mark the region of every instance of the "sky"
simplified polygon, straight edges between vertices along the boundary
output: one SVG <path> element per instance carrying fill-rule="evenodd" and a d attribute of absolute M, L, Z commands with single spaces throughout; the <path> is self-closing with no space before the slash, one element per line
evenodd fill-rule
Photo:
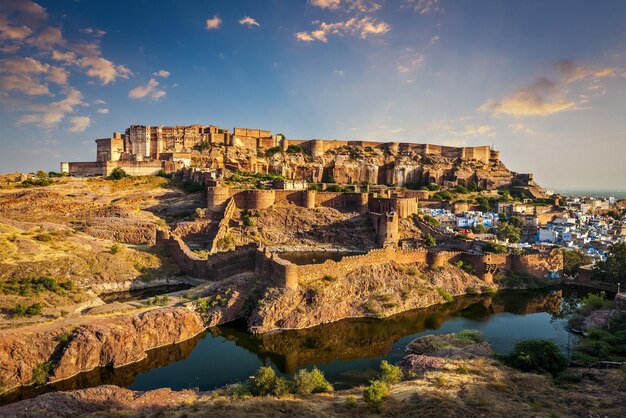
<path fill-rule="evenodd" d="M 132 124 L 159 125 L 211 124 L 230 129 L 236 126 L 267 129 L 293 139 L 379 140 L 454 145 L 496 145 L 506 166 L 517 172 L 532 172 L 540 185 L 557 190 L 626 190 L 626 1 L 532 0 L 301 0 L 109 1 L 75 0 L 56 1 L 4 0 L 0 1 L 0 172 L 47 170 L 59 170 L 59 161 L 95 161 L 95 138 L 108 137 Z"/>

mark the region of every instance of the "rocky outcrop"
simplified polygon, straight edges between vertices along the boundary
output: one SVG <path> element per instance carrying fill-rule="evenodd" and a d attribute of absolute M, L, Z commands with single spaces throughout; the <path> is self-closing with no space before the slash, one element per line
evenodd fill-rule
<path fill-rule="evenodd" d="M 453 295 L 465 294 L 468 286 L 478 290 L 484 283 L 475 276 L 470 275 L 451 265 L 441 269 L 430 269 L 422 265 L 400 266 L 392 262 L 379 265 L 366 266 L 354 271 L 342 278 L 327 277 L 297 289 L 284 289 L 272 288 L 268 289 L 249 319 L 248 324 L 251 331 L 257 333 L 286 329 L 297 329 L 306 328 L 347 318 L 360 317 L 385 317 L 409 310 L 447 302 L 443 295 L 447 292 Z"/>
<path fill-rule="evenodd" d="M 145 359 L 147 350 L 166 345 L 177 343 L 192 337 L 205 329 L 203 322 L 199 315 L 184 307 L 158 309 L 135 315 L 91 321 L 72 330 L 56 328 L 38 332 L 15 332 L 1 335 L 0 342 L 0 391 L 5 391 L 18 386 L 30 384 L 33 380 L 33 374 L 45 372 L 49 381 L 62 380 L 82 372 L 105 366 L 118 367 Z"/>
<path fill-rule="evenodd" d="M 163 388 L 146 392 L 138 392 L 116 386 L 108 385 L 73 391 L 48 393 L 38 397 L 0 407 L 0 415 L 7 418 L 30 417 L 38 417 L 59 418 L 83 416 L 100 411 L 110 411 L 123 409 L 134 415 L 153 415 L 166 408 L 188 403 L 198 398 L 198 394 L 192 390 L 173 391 L 168 388 Z"/>

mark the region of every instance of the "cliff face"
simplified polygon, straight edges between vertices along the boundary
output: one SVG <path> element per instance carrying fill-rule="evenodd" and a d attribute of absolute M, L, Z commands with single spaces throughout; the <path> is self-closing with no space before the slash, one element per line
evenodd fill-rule
<path fill-rule="evenodd" d="M 423 154 L 413 150 L 382 149 L 376 148 L 347 146 L 337 149 L 331 149 L 320 155 L 313 157 L 305 153 L 290 153 L 280 152 L 268 154 L 263 151 L 236 147 L 217 147 L 203 154 L 197 153 L 193 160 L 193 165 L 197 167 L 218 168 L 265 173 L 268 172 L 280 174 L 290 179 L 309 180 L 316 182 L 335 182 L 343 184 L 361 182 L 368 182 L 372 184 L 393 184 L 399 186 L 410 184 L 424 185 L 431 183 L 443 185 L 447 182 L 468 186 L 471 182 L 488 189 L 512 184 L 515 176 L 499 159 L 493 159 L 488 162 L 471 159 L 448 157 L 438 154 Z"/>
<path fill-rule="evenodd" d="M 444 269 L 431 270 L 418 265 L 410 267 L 389 263 L 381 265 L 364 267 L 349 274 L 344 278 L 327 278 L 302 286 L 298 289 L 268 289 L 249 319 L 248 323 L 250 330 L 256 333 L 263 333 L 277 330 L 306 328 L 351 317 L 384 317 L 408 310 L 447 302 L 441 294 L 441 289 L 454 295 L 465 294 L 468 286 L 478 290 L 485 283 L 453 266 L 448 266 Z"/>
<path fill-rule="evenodd" d="M 104 366 L 118 367 L 145 359 L 147 350 L 161 346 L 176 343 L 190 338 L 204 330 L 204 324 L 199 315 L 186 308 L 166 308 L 146 312 L 142 314 L 121 317 L 104 320 L 95 320 L 79 326 L 73 330 L 54 328 L 37 332 L 21 333 L 17 331 L 3 334 L 0 339 L 0 391 L 31 383 L 34 374 L 44 369 L 49 381 L 55 381 L 67 378 L 81 372 Z"/>

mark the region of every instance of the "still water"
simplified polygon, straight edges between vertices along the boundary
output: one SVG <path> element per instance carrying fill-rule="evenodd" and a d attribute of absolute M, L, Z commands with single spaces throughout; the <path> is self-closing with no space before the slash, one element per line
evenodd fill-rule
<path fill-rule="evenodd" d="M 146 390 L 164 387 L 176 389 L 195 388 L 208 390 L 245 379 L 253 374 L 261 365 L 271 365 L 282 374 L 290 374 L 301 368 L 310 368 L 314 365 L 323 370 L 329 380 L 339 389 L 361 384 L 373 377 L 382 359 L 395 362 L 405 354 L 405 346 L 415 338 L 423 335 L 452 333 L 467 329 L 480 330 L 498 353 L 508 353 L 518 339 L 541 338 L 554 340 L 568 354 L 577 337 L 566 331 L 560 308 L 567 302 L 583 295 L 576 289 L 502 292 L 494 296 L 473 296 L 459 297 L 452 303 L 407 312 L 385 319 L 349 319 L 308 329 L 256 336 L 246 333 L 244 323 L 217 327 L 182 343 L 153 350 L 144 361 L 118 369 L 104 368 L 81 374 L 71 379 L 37 389 L 27 388 L 2 399 L 0 403 L 6 403 L 52 390 L 68 390 L 106 384 L 113 384 L 137 390 Z"/>

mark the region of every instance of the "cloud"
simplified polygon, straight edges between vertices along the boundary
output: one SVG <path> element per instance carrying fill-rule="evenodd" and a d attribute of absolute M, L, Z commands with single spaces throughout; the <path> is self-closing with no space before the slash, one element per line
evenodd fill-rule
<path fill-rule="evenodd" d="M 490 111 L 495 114 L 505 114 L 519 116 L 547 116 L 556 113 L 576 108 L 576 103 L 564 98 L 560 90 L 559 83 L 545 78 L 539 78 L 533 83 L 517 90 L 500 101 L 489 101 L 480 107 L 480 110 L 486 111 Z"/>
<path fill-rule="evenodd" d="M 84 28 L 80 30 L 82 33 L 86 34 L 93 35 L 96 37 L 101 37 L 105 35 L 106 33 L 105 31 L 97 29 L 90 28 L 88 27 L 89 28 Z"/>
<path fill-rule="evenodd" d="M 26 73 L 20 74 L 8 74 L 0 76 L 0 89 L 6 92 L 13 91 L 19 92 L 29 96 L 41 96 L 39 95 L 53 96 L 46 84 L 40 82 L 30 74 Z"/>
<path fill-rule="evenodd" d="M 163 78 L 167 78 L 170 76 L 170 72 L 162 69 L 157 72 L 153 73 L 153 76 L 155 76 Z"/>
<path fill-rule="evenodd" d="M 310 0 L 310 5 L 315 6 L 323 9 L 327 9 L 334 10 L 339 8 L 341 1 L 342 0 Z"/>
<path fill-rule="evenodd" d="M 579 65 L 574 61 L 570 59 L 557 61 L 556 67 L 561 76 L 561 80 L 565 83 L 571 83 L 589 78 L 597 79 L 616 76 L 617 72 L 617 68 L 608 67 L 592 68 Z"/>
<path fill-rule="evenodd" d="M 68 113 L 73 113 L 75 107 L 84 104 L 82 98 L 82 93 L 74 88 L 68 87 L 64 89 L 65 98 L 59 101 L 48 103 L 50 104 L 30 103 L 28 106 L 30 113 L 20 116 L 17 121 L 18 125 L 25 124 L 36 124 L 40 127 L 50 129 L 54 127 L 60 123 Z"/>
<path fill-rule="evenodd" d="M 215 30 L 220 28 L 222 21 L 222 20 L 219 16 L 215 16 L 211 18 L 206 20 L 206 29 L 209 30 Z"/>
<path fill-rule="evenodd" d="M 109 113 L 109 109 L 107 108 L 99 108 L 97 111 L 97 113 L 103 114 L 107 114 Z"/>
<path fill-rule="evenodd" d="M 520 88 L 500 100 L 490 100 L 481 106 L 479 110 L 490 111 L 495 114 L 505 114 L 517 116 L 546 116 L 565 111 L 579 108 L 579 104 L 587 103 L 590 99 L 586 96 L 580 97 L 578 105 L 574 100 L 567 97 L 571 84 L 590 80 L 587 89 L 603 94 L 604 88 L 600 83 L 601 78 L 614 77 L 617 73 L 617 68 L 601 67 L 596 68 L 579 65 L 572 60 L 562 60 L 556 63 L 556 67 L 560 77 L 556 81 L 544 77 L 538 78 L 534 83 Z"/>
<path fill-rule="evenodd" d="M 423 64 L 425 59 L 424 54 L 415 53 L 409 54 L 402 58 L 401 63 L 397 65 L 397 69 L 399 73 L 408 73 L 420 68 Z"/>
<path fill-rule="evenodd" d="M 300 41 L 307 42 L 319 41 L 324 43 L 328 42 L 328 36 L 333 35 L 342 36 L 347 34 L 352 35 L 357 35 L 362 39 L 366 39 L 372 35 L 380 35 L 390 31 L 390 26 L 384 22 L 377 22 L 372 18 L 368 16 L 359 19 L 354 17 L 347 20 L 334 23 L 327 23 L 323 22 L 319 24 L 318 28 L 310 32 L 299 32 L 295 34 L 296 39 Z"/>
<path fill-rule="evenodd" d="M 513 124 L 509 124 L 509 126 L 515 135 L 516 134 L 524 133 L 526 134 L 533 135 L 537 133 L 531 128 L 527 125 L 522 123 L 515 123 Z"/>
<path fill-rule="evenodd" d="M 470 124 L 471 125 L 465 125 L 464 129 L 461 135 L 467 137 L 485 136 L 490 137 L 495 136 L 495 128 L 492 126 L 484 124 L 478 126 Z"/>
<path fill-rule="evenodd" d="M 432 46 L 440 40 L 440 37 L 436 35 L 432 37 L 429 43 L 430 46 Z"/>
<path fill-rule="evenodd" d="M 63 36 L 60 28 L 51 27 L 47 27 L 42 30 L 37 34 L 30 38 L 26 40 L 27 43 L 38 48 L 42 50 L 50 50 L 56 46 L 65 46 L 66 42 Z"/>
<path fill-rule="evenodd" d="M 333 73 L 340 76 L 344 76 L 344 70 L 333 70 Z"/>
<path fill-rule="evenodd" d="M 247 16 L 245 16 L 245 17 L 239 20 L 239 24 L 248 26 L 250 28 L 254 26 L 260 26 L 260 25 L 254 18 Z"/>
<path fill-rule="evenodd" d="M 165 96 L 166 92 L 158 89 L 159 83 L 153 78 L 144 86 L 140 86 L 136 87 L 129 91 L 128 98 L 135 99 L 148 98 L 152 100 L 157 100 Z"/>
<path fill-rule="evenodd" d="M 96 99 L 93 103 L 93 104 L 98 105 L 102 105 L 106 104 L 106 101 L 100 99 Z"/>
<path fill-rule="evenodd" d="M 434 13 L 443 12 L 443 9 L 439 6 L 440 0 L 404 0 L 402 7 L 411 8 L 417 12 L 421 14 L 427 14 Z"/>
<path fill-rule="evenodd" d="M 84 132 L 91 124 L 91 118 L 88 116 L 78 116 L 70 118 L 70 121 L 71 125 L 68 129 L 68 131 L 73 132 Z"/>

